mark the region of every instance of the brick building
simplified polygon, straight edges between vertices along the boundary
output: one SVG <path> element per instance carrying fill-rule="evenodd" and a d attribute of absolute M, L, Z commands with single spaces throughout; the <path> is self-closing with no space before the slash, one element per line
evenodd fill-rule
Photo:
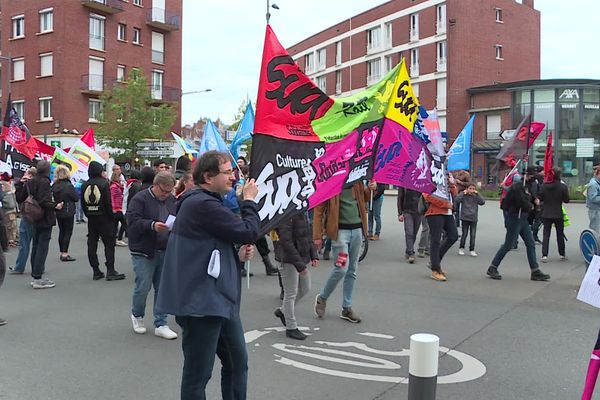
<path fill-rule="evenodd" d="M 0 19 L 1 34 L 0 45 L 3 57 L 10 57 L 12 62 L 2 59 L 2 106 L 4 107 L 10 83 L 13 103 L 33 134 L 47 136 L 59 131 L 77 129 L 80 133 L 98 123 L 100 108 L 99 94 L 125 80 L 132 69 L 140 68 L 147 77 L 150 91 L 157 104 L 164 102 L 179 102 L 181 94 L 181 68 L 182 36 L 181 32 L 182 0 L 84 0 L 2 0 Z M 180 127 L 180 114 L 173 127 Z"/>
<path fill-rule="evenodd" d="M 345 20 L 290 47 L 288 51 L 302 69 L 329 95 L 344 96 L 357 92 L 380 79 L 404 57 L 409 71 L 414 89 L 422 105 L 429 110 L 437 106 L 442 131 L 446 131 L 451 139 L 455 138 L 469 118 L 472 110 L 468 88 L 510 82 L 536 79 L 540 78 L 540 12 L 534 8 L 534 0 L 400 0 L 392 0 Z M 498 93 L 493 96 L 504 96 L 504 109 L 497 110 L 503 125 L 510 124 L 510 93 Z M 486 129 L 477 129 L 474 133 L 474 142 L 485 140 Z M 473 171 L 484 163 L 484 156 L 475 156 Z"/>

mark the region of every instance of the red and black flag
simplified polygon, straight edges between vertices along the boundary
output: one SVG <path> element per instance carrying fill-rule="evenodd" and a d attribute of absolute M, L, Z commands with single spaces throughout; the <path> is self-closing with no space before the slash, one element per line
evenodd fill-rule
<path fill-rule="evenodd" d="M 554 181 L 554 173 L 553 166 L 554 156 L 553 151 L 554 153 L 553 144 L 552 131 L 550 131 L 547 141 L 547 145 L 544 158 L 544 182 L 550 182 Z"/>
<path fill-rule="evenodd" d="M 12 105 L 10 93 L 6 107 L 5 115 L 2 127 L 0 138 L 4 140 L 18 151 L 27 157 L 31 160 L 35 157 L 38 147 L 34 137 L 30 133 L 27 127 L 24 125 L 16 111 Z"/>
<path fill-rule="evenodd" d="M 520 160 L 527 161 L 527 156 L 530 148 L 545 126 L 543 123 L 531 121 L 531 115 L 529 114 L 523 118 L 523 119 L 515 130 L 513 137 L 506 141 L 501 148 L 499 153 L 496 157 L 497 161 L 495 168 L 498 170 L 503 170 L 512 168 Z"/>

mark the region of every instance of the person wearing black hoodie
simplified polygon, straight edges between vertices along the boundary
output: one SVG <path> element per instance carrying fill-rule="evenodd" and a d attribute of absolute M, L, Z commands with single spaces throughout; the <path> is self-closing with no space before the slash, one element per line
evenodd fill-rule
<path fill-rule="evenodd" d="M 156 173 L 152 167 L 143 167 L 141 171 L 141 186 L 140 190 L 143 190 L 151 187 Z"/>
<path fill-rule="evenodd" d="M 543 225 L 542 256 L 541 261 L 546 263 L 549 250 L 549 243 L 552 226 L 554 224 L 556 231 L 558 250 L 561 262 L 567 259 L 565 252 L 564 221 L 562 207 L 564 203 L 570 203 L 569 191 L 566 185 L 561 182 L 561 176 L 559 168 L 553 168 L 553 180 L 542 185 L 539 194 L 539 199 L 543 202 L 541 212 L 541 218 Z"/>
<path fill-rule="evenodd" d="M 116 239 L 114 225 L 114 217 L 112 209 L 111 195 L 108 181 L 102 177 L 103 167 L 99 162 L 92 161 L 89 166 L 88 172 L 89 180 L 83 183 L 81 190 L 82 196 L 82 206 L 85 214 L 88 219 L 88 234 L 87 242 L 89 263 L 93 270 L 93 279 L 98 280 L 104 278 L 105 274 L 99 269 L 99 262 L 97 254 L 98 241 L 101 239 L 104 245 L 107 271 L 106 276 L 106 281 L 120 280 L 124 279 L 125 275 L 118 272 L 114 269 Z"/>

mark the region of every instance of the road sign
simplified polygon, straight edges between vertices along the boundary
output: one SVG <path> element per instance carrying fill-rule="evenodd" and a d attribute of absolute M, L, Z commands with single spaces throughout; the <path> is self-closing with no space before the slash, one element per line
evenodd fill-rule
<path fill-rule="evenodd" d="M 226 132 L 226 140 L 228 141 L 232 141 L 235 136 L 237 132 L 236 131 L 232 131 L 228 130 Z"/>
<path fill-rule="evenodd" d="M 587 265 L 589 265 L 594 255 L 600 255 L 600 246 L 599 242 L 598 233 L 593 230 L 589 229 L 584 229 L 580 236 L 579 243 L 582 254 Z"/>
<path fill-rule="evenodd" d="M 174 153 L 172 149 L 162 148 L 164 149 L 146 149 L 137 151 L 137 154 L 141 156 L 153 157 L 172 156 Z"/>
<path fill-rule="evenodd" d="M 166 141 L 166 142 L 159 141 L 153 142 L 154 141 L 149 141 L 147 142 L 139 142 L 135 145 L 138 147 L 147 148 L 153 148 L 172 147 L 174 143 L 175 142 L 170 142 Z"/>

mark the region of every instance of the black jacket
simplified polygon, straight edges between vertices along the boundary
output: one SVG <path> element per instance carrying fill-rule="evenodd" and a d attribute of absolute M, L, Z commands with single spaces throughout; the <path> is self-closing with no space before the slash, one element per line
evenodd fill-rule
<path fill-rule="evenodd" d="M 552 182 L 543 184 L 539 193 L 539 198 L 543 202 L 541 214 L 541 218 L 548 219 L 563 219 L 562 204 L 570 202 L 568 189 L 566 185 L 559 181 Z"/>
<path fill-rule="evenodd" d="M 23 203 L 30 193 L 36 201 L 37 201 L 44 212 L 44 216 L 33 224 L 35 227 L 42 228 L 48 228 L 54 226 L 56 222 L 55 206 L 56 204 L 53 200 L 53 196 L 49 177 L 44 171 L 40 172 L 38 169 L 38 173 L 31 179 L 25 183 L 21 182 L 16 184 L 16 198 L 18 203 Z"/>
<path fill-rule="evenodd" d="M 422 193 L 410 189 L 402 188 L 398 188 L 397 207 L 399 217 L 404 213 L 419 214 L 419 201 L 421 201 Z"/>
<path fill-rule="evenodd" d="M 160 221 L 159 210 L 160 202 L 149 189 L 140 192 L 134 197 L 128 205 L 126 214 L 127 220 L 127 231 L 129 248 L 132 254 L 139 254 L 151 259 L 154 258 L 155 250 L 157 250 L 157 232 L 152 228 L 155 221 L 166 222 Z M 166 206 L 169 214 L 176 215 L 176 200 L 173 195 L 169 195 L 165 201 Z"/>
<path fill-rule="evenodd" d="M 89 164 L 88 174 L 90 178 L 88 181 L 84 182 L 81 188 L 81 202 L 84 213 L 87 217 L 105 217 L 114 218 L 112 207 L 111 195 L 108 181 L 102 177 L 103 166 L 100 163 L 93 161 Z"/>
<path fill-rule="evenodd" d="M 303 271 L 311 260 L 318 259 L 317 253 L 312 240 L 312 228 L 308 221 L 305 212 L 287 219 L 276 228 L 279 238 L 275 245 L 275 260 L 280 262 L 293 264 L 299 273 Z"/>
<path fill-rule="evenodd" d="M 522 182 L 518 182 L 512 184 L 509 188 L 504 199 L 502 201 L 501 207 L 511 215 L 516 216 L 530 215 L 528 214 L 533 211 L 534 207 L 533 198 Z"/>
<path fill-rule="evenodd" d="M 76 203 L 79 199 L 79 195 L 69 179 L 62 179 L 56 181 L 52 186 L 52 191 L 55 203 L 63 202 L 63 206 L 61 210 L 56 210 L 56 218 L 71 218 L 75 215 Z"/>

